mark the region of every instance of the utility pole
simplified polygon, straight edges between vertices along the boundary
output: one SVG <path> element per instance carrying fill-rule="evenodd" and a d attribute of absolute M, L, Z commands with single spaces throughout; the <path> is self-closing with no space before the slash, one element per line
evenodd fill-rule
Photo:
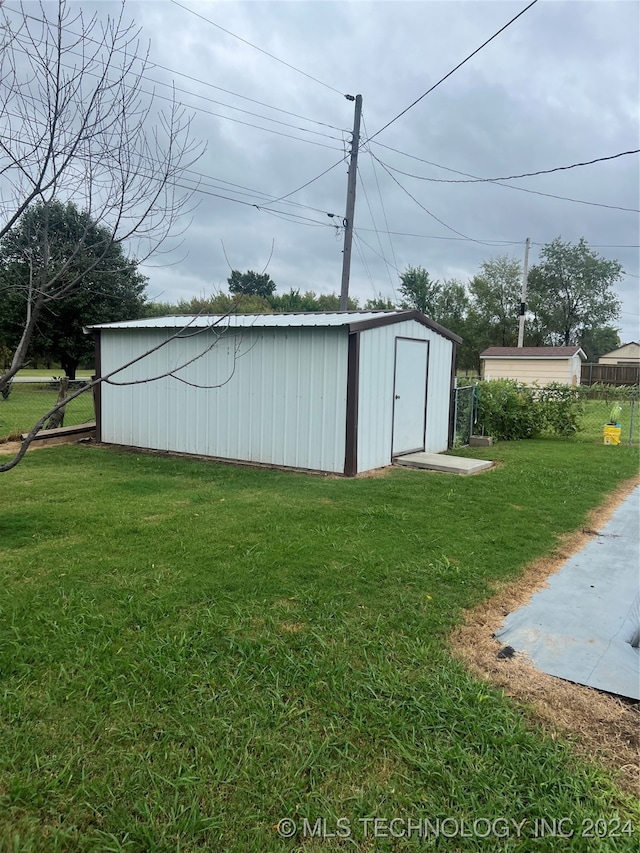
<path fill-rule="evenodd" d="M 518 348 L 522 348 L 524 339 L 524 330 L 526 306 L 527 285 L 528 271 L 528 260 L 530 245 L 530 238 L 526 237 L 522 284 L 519 323 L 518 344 Z"/>
<path fill-rule="evenodd" d="M 340 302 L 340 310 L 348 310 L 348 298 L 353 230 L 353 222 L 355 206 L 357 169 L 362 101 L 362 95 L 351 96 L 347 95 L 348 100 L 355 100 L 355 106 L 354 121 L 348 177 L 347 199 L 344 225 L 345 229 Z"/>

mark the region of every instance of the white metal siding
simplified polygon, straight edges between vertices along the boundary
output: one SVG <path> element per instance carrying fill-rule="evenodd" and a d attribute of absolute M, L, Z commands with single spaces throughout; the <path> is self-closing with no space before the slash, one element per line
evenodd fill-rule
<path fill-rule="evenodd" d="M 186 332 L 187 337 L 176 340 L 114 377 L 115 381 L 144 379 L 166 373 L 194 360 L 175 375 L 197 386 L 220 386 L 215 388 L 193 387 L 172 377 L 126 387 L 102 386 L 102 439 L 106 442 L 332 472 L 344 471 L 348 332 L 345 327 L 321 328 L 247 328 L 225 332 L 210 352 L 201 353 L 216 340 L 212 331 Z M 101 336 L 102 373 L 106 373 L 170 337 L 169 330 L 154 328 L 102 329 Z"/>
<path fill-rule="evenodd" d="M 451 378 L 452 342 L 430 329 L 412 320 L 365 330 L 360 335 L 358 437 L 358 473 L 391 464 L 395 338 L 400 337 L 411 338 L 430 341 L 429 352 L 425 449 L 430 452 L 442 452 L 448 448 L 449 414 Z"/>

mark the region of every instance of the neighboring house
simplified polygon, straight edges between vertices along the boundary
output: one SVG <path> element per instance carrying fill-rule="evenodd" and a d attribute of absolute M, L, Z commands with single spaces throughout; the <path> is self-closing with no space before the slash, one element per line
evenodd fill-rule
<path fill-rule="evenodd" d="M 559 347 L 490 347 L 480 354 L 481 364 L 481 374 L 483 379 L 513 379 L 530 386 L 534 385 L 545 386 L 551 383 L 558 383 L 570 385 L 580 385 L 581 363 L 587 359 L 584 352 L 579 346 Z"/>
<path fill-rule="evenodd" d="M 96 371 L 102 376 L 146 353 L 150 353 L 97 388 L 96 411 L 98 437 L 103 442 L 268 465 L 352 475 L 389 465 L 393 457 L 417 450 L 444 451 L 449 445 L 451 404 L 456 348 L 461 339 L 417 311 L 377 311 L 151 318 L 90 327 L 96 335 Z"/>
<path fill-rule="evenodd" d="M 600 357 L 598 362 L 600 364 L 633 366 L 640 365 L 640 343 L 636 342 L 629 342 L 606 354 Z"/>

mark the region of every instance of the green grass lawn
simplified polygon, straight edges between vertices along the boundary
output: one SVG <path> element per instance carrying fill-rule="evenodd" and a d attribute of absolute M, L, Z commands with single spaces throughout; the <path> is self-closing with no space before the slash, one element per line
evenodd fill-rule
<path fill-rule="evenodd" d="M 577 433 L 577 440 L 603 442 L 603 428 L 610 416 L 613 400 L 585 400 L 584 405 L 584 413 L 581 420 L 582 429 Z M 624 400 L 620 403 L 622 410 L 619 416 L 619 420 L 621 427 L 621 443 L 628 444 L 630 439 L 637 445 L 640 441 L 640 401 L 636 401 Z"/>
<path fill-rule="evenodd" d="M 638 472 L 638 449 L 553 441 L 502 443 L 474 454 L 499 460 L 503 465 L 483 475 L 466 478 L 398 468 L 379 477 L 347 479 L 243 468 L 87 447 L 58 447 L 30 453 L 19 467 L 0 478 L 0 851 L 30 851 L 303 851 L 344 850 L 637 851 L 638 836 L 625 834 L 640 817 L 635 801 L 619 790 L 611 773 L 578 759 L 570 744 L 544 735 L 506 695 L 471 677 L 449 652 L 447 638 L 466 609 L 488 596 L 498 583 L 515 577 L 530 560 L 548 551 L 620 482 Z M 364 818 L 443 821 L 450 838 L 406 837 L 407 824 L 395 824 L 396 839 Z M 575 830 L 572 838 L 533 837 L 541 819 Z M 581 836 L 599 818 L 618 836 L 595 841 Z M 350 830 L 351 838 L 304 836 L 320 817 L 327 833 Z M 273 826 L 284 817 L 295 820 L 297 831 L 290 841 L 279 837 Z M 488 839 L 468 830 L 473 821 L 499 821 Z"/>
<path fill-rule="evenodd" d="M 50 368 L 24 368 L 18 371 L 17 377 L 44 377 L 46 378 L 53 377 L 57 378 L 65 374 L 60 366 L 55 365 Z M 94 371 L 91 369 L 78 369 L 76 372 L 76 378 L 78 379 L 91 377 Z"/>
<path fill-rule="evenodd" d="M 10 437 L 17 437 L 22 433 L 28 432 L 43 415 L 57 403 L 58 391 L 53 382 L 47 384 L 27 383 L 13 383 L 9 397 L 5 400 L 0 397 L 0 440 Z M 66 408 L 64 426 L 76 425 L 94 420 L 94 412 L 92 392 L 88 391 L 70 402 Z"/>

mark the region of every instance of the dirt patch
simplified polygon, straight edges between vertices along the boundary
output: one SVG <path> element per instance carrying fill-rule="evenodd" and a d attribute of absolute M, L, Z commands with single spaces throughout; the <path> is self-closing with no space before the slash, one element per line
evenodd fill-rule
<path fill-rule="evenodd" d="M 286 633 L 299 633 L 305 630 L 306 626 L 302 623 L 280 623 L 279 630 Z"/>
<path fill-rule="evenodd" d="M 640 786 L 640 703 L 624 699 L 548 675 L 537 670 L 526 657 L 505 647 L 494 636 L 508 614 L 526 604 L 532 594 L 546 586 L 548 577 L 559 570 L 567 559 L 582 548 L 609 519 L 615 510 L 640 482 L 640 478 L 635 478 L 621 485 L 591 516 L 582 529 L 566 537 L 549 557 L 533 562 L 518 580 L 505 586 L 490 599 L 467 613 L 465 622 L 450 639 L 453 652 L 476 675 L 488 681 L 518 701 L 527 715 L 543 725 L 552 737 L 563 735 L 569 737 L 577 753 L 591 761 L 599 761 L 616 771 L 620 787 L 629 792 L 638 793 Z"/>
<path fill-rule="evenodd" d="M 61 436 L 53 438 L 42 439 L 34 441 L 29 447 L 27 452 L 48 447 L 66 444 L 72 444 L 81 442 L 86 443 L 91 440 L 88 438 L 78 438 L 78 434 L 71 436 Z M 15 456 L 19 451 L 22 445 L 22 441 L 7 441 L 0 443 L 0 455 L 8 455 Z"/>

